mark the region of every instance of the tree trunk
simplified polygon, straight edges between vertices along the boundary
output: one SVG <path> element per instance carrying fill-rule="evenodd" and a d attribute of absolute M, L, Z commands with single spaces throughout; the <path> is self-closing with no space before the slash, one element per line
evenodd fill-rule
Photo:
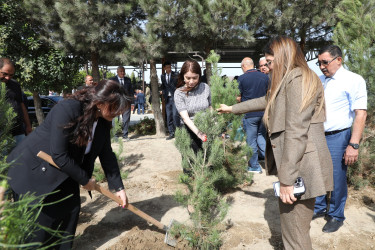
<path fill-rule="evenodd" d="M 306 38 L 306 34 L 305 30 L 307 29 L 303 28 L 300 33 L 300 37 L 301 39 L 299 44 L 302 51 L 305 56 L 305 52 Z"/>
<path fill-rule="evenodd" d="M 210 85 L 210 80 L 212 73 L 211 63 L 206 62 L 206 74 L 207 84 Z"/>
<path fill-rule="evenodd" d="M 97 52 L 91 52 L 92 71 L 92 76 L 95 83 L 98 83 L 100 79 L 99 66 L 99 56 Z"/>
<path fill-rule="evenodd" d="M 210 80 L 212 73 L 211 63 L 208 63 L 206 60 L 206 74 L 207 84 L 210 85 Z M 207 58 L 210 54 L 211 48 L 210 50 L 211 46 L 210 45 L 206 45 L 205 48 L 206 56 Z"/>
<path fill-rule="evenodd" d="M 36 117 L 40 126 L 44 120 L 44 114 L 41 105 L 41 100 L 38 92 L 34 91 L 32 92 L 33 96 L 34 104 Z"/>
<path fill-rule="evenodd" d="M 160 137 L 165 136 L 166 136 L 166 133 L 164 121 L 162 115 L 160 108 L 160 102 L 158 86 L 158 81 L 156 68 L 156 64 L 155 60 L 150 60 L 150 70 L 151 74 L 150 76 L 150 80 L 152 95 L 152 108 L 155 121 L 156 129 L 156 135 Z"/>

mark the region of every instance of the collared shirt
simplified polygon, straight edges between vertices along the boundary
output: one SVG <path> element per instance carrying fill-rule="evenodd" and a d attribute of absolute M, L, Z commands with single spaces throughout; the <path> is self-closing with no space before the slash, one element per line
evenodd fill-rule
<path fill-rule="evenodd" d="M 324 123 L 325 131 L 332 131 L 344 129 L 352 126 L 354 119 L 356 109 L 367 109 L 367 93 L 365 80 L 359 75 L 347 70 L 343 67 L 340 67 L 335 74 L 330 78 L 323 75 L 319 76 L 325 89 L 324 91 L 326 107 L 326 122 Z"/>
<path fill-rule="evenodd" d="M 123 85 L 124 85 L 124 78 L 119 78 L 121 77 L 117 76 L 118 79 L 120 84 Z"/>
<path fill-rule="evenodd" d="M 171 73 L 167 74 L 166 72 L 166 83 L 169 84 L 171 80 Z M 168 88 L 168 95 L 169 97 L 172 96 L 171 92 Z"/>

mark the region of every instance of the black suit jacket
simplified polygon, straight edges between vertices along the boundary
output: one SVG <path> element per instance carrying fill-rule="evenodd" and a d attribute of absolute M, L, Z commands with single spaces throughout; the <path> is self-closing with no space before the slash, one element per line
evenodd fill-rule
<path fill-rule="evenodd" d="M 171 75 L 169 83 L 167 83 L 166 74 L 162 74 L 161 77 L 161 83 L 162 81 L 161 87 L 164 98 L 165 98 L 166 101 L 168 97 L 168 92 L 172 93 L 171 94 L 172 99 L 173 98 L 176 88 L 178 80 L 178 74 L 171 72 Z"/>
<path fill-rule="evenodd" d="M 124 83 L 123 87 L 125 88 L 126 94 L 127 95 L 133 97 L 134 95 L 134 89 L 132 88 L 131 79 L 127 77 L 124 77 Z M 112 80 L 117 82 L 120 83 L 118 77 L 119 76 L 116 76 L 111 78 L 108 80 Z"/>
<path fill-rule="evenodd" d="M 110 189 L 117 189 L 123 186 L 116 157 L 111 148 L 110 134 L 111 122 L 99 117 L 90 153 L 85 155 L 85 151 L 86 147 L 80 147 L 71 143 L 69 133 L 73 129 L 65 129 L 64 126 L 70 122 L 75 120 L 84 113 L 80 101 L 69 99 L 60 102 L 54 106 L 47 116 L 44 122 L 29 135 L 11 152 L 7 158 L 7 162 L 13 162 L 11 167 L 8 172 L 10 187 L 18 194 L 24 194 L 27 192 L 35 193 L 39 195 L 51 192 L 65 180 L 70 177 L 80 184 L 83 185 L 87 184 L 93 172 L 95 159 L 99 156 L 100 161 L 107 178 Z M 60 167 L 60 171 L 43 160 L 37 157 L 37 153 L 41 150 L 51 155 L 53 160 Z"/>

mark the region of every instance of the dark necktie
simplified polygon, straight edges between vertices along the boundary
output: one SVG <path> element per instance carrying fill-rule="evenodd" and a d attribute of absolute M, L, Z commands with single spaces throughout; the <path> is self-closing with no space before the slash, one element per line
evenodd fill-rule
<path fill-rule="evenodd" d="M 123 79 L 120 79 L 120 84 L 123 85 Z"/>
<path fill-rule="evenodd" d="M 171 83 L 170 82 L 170 77 L 168 73 L 168 77 L 167 84 Z"/>

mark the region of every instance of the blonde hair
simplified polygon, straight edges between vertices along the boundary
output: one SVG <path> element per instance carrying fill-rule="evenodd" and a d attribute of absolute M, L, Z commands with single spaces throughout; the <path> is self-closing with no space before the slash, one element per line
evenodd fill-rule
<path fill-rule="evenodd" d="M 281 87 L 283 82 L 288 76 L 292 70 L 298 67 L 302 72 L 302 103 L 299 111 L 301 112 L 311 104 L 320 88 L 322 94 L 324 93 L 322 84 L 319 78 L 308 66 L 304 56 L 300 48 L 295 41 L 290 38 L 282 36 L 279 36 L 272 39 L 265 47 L 265 53 L 274 56 L 273 67 L 271 75 L 271 86 L 268 92 L 268 100 L 263 119 L 265 125 L 268 126 L 268 121 L 270 112 L 273 108 L 276 97 Z M 320 102 L 318 112 L 320 113 L 325 102 Z"/>

